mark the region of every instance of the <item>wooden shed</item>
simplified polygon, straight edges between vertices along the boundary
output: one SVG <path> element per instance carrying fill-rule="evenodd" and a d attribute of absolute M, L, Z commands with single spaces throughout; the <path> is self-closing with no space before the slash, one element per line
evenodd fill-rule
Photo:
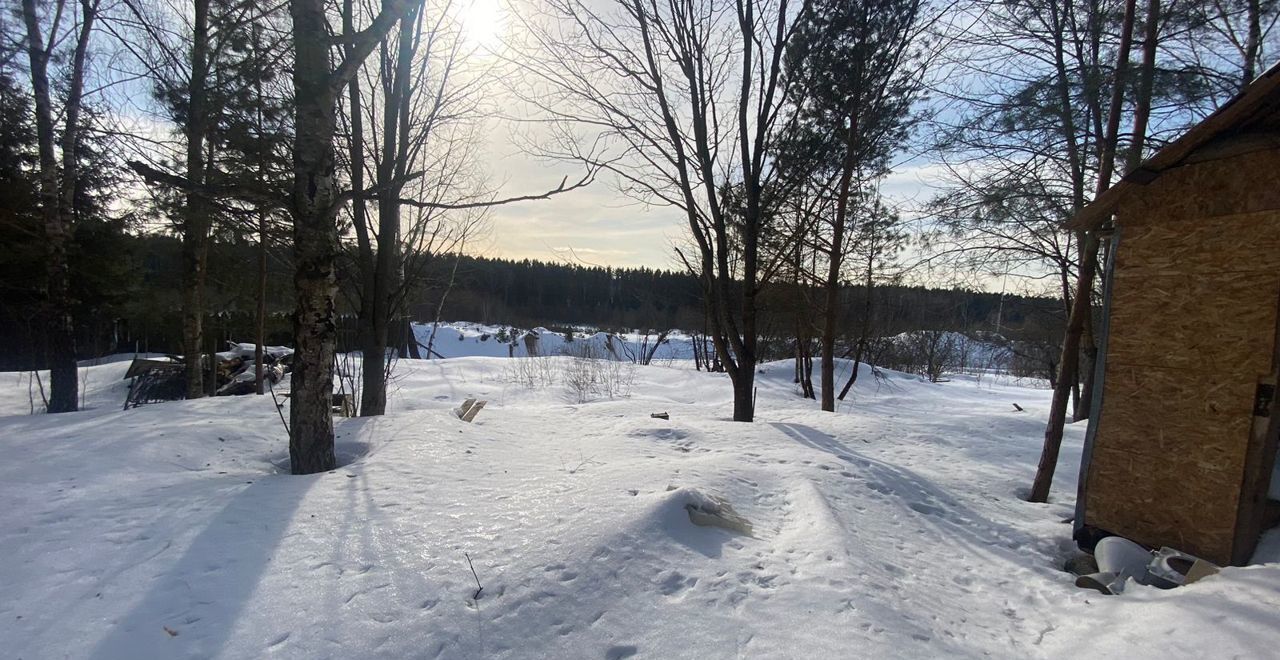
<path fill-rule="evenodd" d="M 1100 231 L 1106 251 L 1105 299 L 1092 415 L 1086 436 L 1075 519 L 1077 541 L 1088 549 L 1100 538 L 1113 533 L 1152 547 L 1170 546 L 1222 564 L 1248 562 L 1262 531 L 1275 521 L 1280 483 L 1273 487 L 1280 414 L 1273 414 L 1280 353 L 1280 69 L 1278 65 L 1252 83 L 1245 91 L 1129 173 L 1071 221 L 1071 228 Z"/>

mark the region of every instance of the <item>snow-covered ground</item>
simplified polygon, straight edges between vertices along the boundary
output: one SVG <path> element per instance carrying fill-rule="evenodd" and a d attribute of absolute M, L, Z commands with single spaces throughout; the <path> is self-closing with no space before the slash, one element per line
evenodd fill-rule
<path fill-rule="evenodd" d="M 413 323 L 413 332 L 423 346 L 429 345 L 439 357 L 447 358 L 485 356 L 492 357 L 525 357 L 529 355 L 524 336 L 531 333 L 537 336 L 537 355 L 556 356 L 567 354 L 581 355 L 584 346 L 590 346 L 593 354 L 607 358 L 631 361 L 658 341 L 658 331 L 645 332 L 635 331 L 610 335 L 595 328 L 579 327 L 570 341 L 564 334 L 541 327 L 526 330 L 507 326 L 462 322 L 449 322 L 436 325 L 429 323 Z M 682 331 L 672 330 L 654 352 L 654 363 L 693 359 L 693 338 Z"/>
<path fill-rule="evenodd" d="M 88 367 L 87 411 L 61 415 L 28 415 L 27 385 L 16 373 L 0 380 L 0 539 L 0 655 L 12 658 L 529 658 L 1268 657 L 1280 646 L 1280 563 L 1238 568 L 1172 592 L 1134 586 L 1118 598 L 1076 589 L 1059 565 L 1072 551 L 1069 524 L 1083 425 L 1070 426 L 1052 504 L 1034 506 L 1018 498 L 1033 474 L 1049 392 L 961 378 L 940 385 L 893 373 L 883 382 L 865 372 L 837 415 L 795 396 L 789 363 L 763 365 L 756 424 L 729 422 L 730 390 L 726 377 L 664 366 L 637 367 L 631 397 L 578 404 L 562 384 L 528 384 L 510 358 L 399 361 L 388 416 L 337 420 L 342 468 L 316 476 L 287 475 L 287 439 L 270 397 L 230 397 L 158 404 L 122 411 L 125 362 Z M 755 526 L 751 537 L 691 524 L 684 507 L 706 495 L 723 497 Z M 450 411 L 468 396 L 490 401 L 473 424 L 462 423 Z M 1280 561 L 1280 537 L 1271 535 L 1257 560 Z M 552 378 L 567 357 L 543 361 Z"/>

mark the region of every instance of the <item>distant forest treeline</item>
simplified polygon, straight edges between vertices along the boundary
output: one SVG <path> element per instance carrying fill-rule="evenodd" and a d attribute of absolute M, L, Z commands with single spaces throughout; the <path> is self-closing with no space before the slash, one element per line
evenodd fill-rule
<path fill-rule="evenodd" d="M 646 268 L 615 268 L 450 255 L 439 257 L 411 293 L 407 307 L 412 321 L 463 320 L 522 327 L 588 325 L 608 330 L 676 328 L 703 333 L 705 324 L 698 284 L 689 274 Z M 180 292 L 175 276 L 179 255 L 178 239 L 164 235 L 115 235 L 94 258 L 114 261 L 111 296 L 101 294 L 109 283 L 79 291 L 77 325 L 81 359 L 127 351 L 180 352 Z M 875 333 L 889 335 L 911 330 L 999 331 L 1007 337 L 1052 346 L 1058 339 L 1063 316 L 1061 300 L 959 290 L 883 284 L 873 291 Z M 251 341 L 257 282 L 256 245 L 246 241 L 216 241 L 211 245 L 207 299 L 210 348 L 221 348 L 226 340 Z M 21 370 L 42 362 L 42 339 L 35 319 L 22 317 L 24 291 L 6 287 L 0 291 L 0 370 Z M 268 286 L 268 343 L 287 344 L 292 340 L 289 315 L 293 309 L 290 254 L 285 250 L 270 251 Z M 813 292 L 777 283 L 765 291 L 762 336 L 783 340 L 793 337 L 796 303 Z M 866 294 L 863 286 L 850 286 L 843 292 L 844 324 L 860 322 Z M 338 299 L 341 314 L 355 313 L 350 291 Z M 340 332 L 341 351 L 351 349 L 354 330 Z"/>

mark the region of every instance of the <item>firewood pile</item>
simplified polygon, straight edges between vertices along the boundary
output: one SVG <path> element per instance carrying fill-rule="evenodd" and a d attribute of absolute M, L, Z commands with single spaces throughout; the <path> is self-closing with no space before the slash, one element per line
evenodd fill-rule
<path fill-rule="evenodd" d="M 124 378 L 131 381 L 124 408 L 128 409 L 145 404 L 186 398 L 186 385 L 184 364 L 181 356 L 170 356 L 166 358 L 135 358 Z M 226 396 L 250 394 L 256 392 L 255 344 L 230 342 L 227 350 L 213 354 L 214 369 L 209 370 L 208 355 L 204 359 L 204 373 L 214 373 L 215 396 Z M 292 349 L 279 346 L 265 346 L 263 353 L 263 379 L 272 386 L 291 370 Z"/>

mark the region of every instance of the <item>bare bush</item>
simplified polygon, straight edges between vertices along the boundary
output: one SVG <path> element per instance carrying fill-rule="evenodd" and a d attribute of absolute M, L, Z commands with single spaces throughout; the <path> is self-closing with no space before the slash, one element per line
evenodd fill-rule
<path fill-rule="evenodd" d="M 885 348 L 882 363 L 889 368 L 905 372 L 919 374 L 926 377 L 932 382 L 939 382 L 945 373 L 954 369 L 960 353 L 955 333 L 939 330 L 921 330 L 902 334 L 894 338 Z"/>
<path fill-rule="evenodd" d="M 505 381 L 531 389 L 552 386 L 557 382 L 557 371 L 554 359 L 548 356 L 541 357 L 513 358 L 509 360 L 504 372 Z"/>
<path fill-rule="evenodd" d="M 561 380 L 571 399 L 578 403 L 584 403 L 596 398 L 606 397 L 612 399 L 629 397 L 633 387 L 635 372 L 635 364 L 629 361 L 608 359 L 598 346 L 591 342 L 576 342 L 565 347 L 563 354 L 569 359 L 562 363 Z"/>

